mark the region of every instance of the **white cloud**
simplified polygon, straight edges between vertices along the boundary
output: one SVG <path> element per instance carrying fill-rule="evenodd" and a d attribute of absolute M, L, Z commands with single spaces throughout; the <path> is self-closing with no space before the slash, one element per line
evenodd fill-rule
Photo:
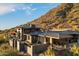
<path fill-rule="evenodd" d="M 37 9 L 37 8 L 32 7 L 32 3 L 31 6 L 27 6 L 26 9 L 26 16 L 33 16 L 34 15 L 34 11 L 38 10 Z"/>
<path fill-rule="evenodd" d="M 37 8 L 33 8 L 32 11 L 38 10 L 37 9 Z"/>
<path fill-rule="evenodd" d="M 22 10 L 26 12 L 27 11 L 28 11 L 27 14 L 32 14 L 33 11 L 37 10 L 37 8 L 33 8 L 31 3 L 31 5 L 27 5 L 27 6 L 23 4 L 0 4 L 0 15 L 9 14 L 7 13 L 15 12 L 17 10 Z"/>
<path fill-rule="evenodd" d="M 0 15 L 2 15 L 15 11 L 16 5 L 14 4 L 0 4 Z"/>
<path fill-rule="evenodd" d="M 15 10 L 17 9 L 12 9 L 13 12 L 17 11 Z"/>
<path fill-rule="evenodd" d="M 21 8 L 24 10 L 26 10 L 26 7 Z"/>

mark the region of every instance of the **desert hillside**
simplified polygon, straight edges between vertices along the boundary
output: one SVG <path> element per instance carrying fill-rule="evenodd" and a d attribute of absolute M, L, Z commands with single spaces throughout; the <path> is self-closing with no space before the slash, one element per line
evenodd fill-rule
<path fill-rule="evenodd" d="M 34 21 L 28 23 L 31 24 L 35 24 L 35 25 L 45 29 L 63 29 L 70 28 L 68 29 L 78 30 L 79 26 L 79 5 L 77 2 L 76 4 L 70 3 L 65 3 L 61 4 L 55 8 L 51 9 L 49 12 L 44 15 L 43 15 L 39 18 L 34 20 Z"/>

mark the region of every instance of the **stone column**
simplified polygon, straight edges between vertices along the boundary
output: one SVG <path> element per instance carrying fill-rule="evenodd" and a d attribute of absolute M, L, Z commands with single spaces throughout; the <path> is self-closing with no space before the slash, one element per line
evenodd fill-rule
<path fill-rule="evenodd" d="M 50 36 L 50 44 L 53 44 L 52 40 L 53 40 Z"/>
<path fill-rule="evenodd" d="M 16 48 L 17 46 L 17 40 L 14 39 L 13 42 L 13 47 Z"/>
<path fill-rule="evenodd" d="M 30 34 L 30 42 L 32 45 L 32 36 Z"/>
<path fill-rule="evenodd" d="M 27 36 L 26 38 L 28 41 L 28 35 L 25 36 Z"/>
<path fill-rule="evenodd" d="M 46 44 L 46 37 L 44 37 L 44 44 Z"/>
<path fill-rule="evenodd" d="M 27 46 L 27 53 L 32 56 L 33 56 L 33 46 L 29 46 L 31 47 Z"/>
<path fill-rule="evenodd" d="M 13 40 L 11 39 L 10 41 L 9 39 L 9 43 L 12 48 L 13 46 Z"/>
<path fill-rule="evenodd" d="M 17 41 L 17 50 L 20 51 L 20 43 L 21 42 Z"/>

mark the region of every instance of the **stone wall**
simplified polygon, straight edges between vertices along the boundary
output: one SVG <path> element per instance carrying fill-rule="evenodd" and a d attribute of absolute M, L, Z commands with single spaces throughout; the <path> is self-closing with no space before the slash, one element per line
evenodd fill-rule
<path fill-rule="evenodd" d="M 46 50 L 48 46 L 47 44 L 38 44 L 34 45 L 31 45 L 31 46 L 27 48 L 27 53 L 31 55 L 31 56 L 35 56 L 42 52 Z"/>
<path fill-rule="evenodd" d="M 17 41 L 17 50 L 21 52 L 26 52 L 27 51 L 27 47 L 24 43 L 23 41 Z"/>
<path fill-rule="evenodd" d="M 33 54 L 33 46 L 29 46 L 31 47 L 27 46 L 27 53 L 32 56 Z"/>
<path fill-rule="evenodd" d="M 10 39 L 9 42 L 10 46 L 13 47 L 13 40 Z"/>

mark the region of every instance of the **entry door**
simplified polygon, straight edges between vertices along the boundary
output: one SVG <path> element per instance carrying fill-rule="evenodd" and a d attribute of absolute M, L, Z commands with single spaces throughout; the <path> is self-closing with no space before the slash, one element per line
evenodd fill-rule
<path fill-rule="evenodd" d="M 77 41 L 79 45 L 79 37 L 77 40 Z"/>
<path fill-rule="evenodd" d="M 48 37 L 46 37 L 46 43 L 50 43 L 50 38 Z"/>

